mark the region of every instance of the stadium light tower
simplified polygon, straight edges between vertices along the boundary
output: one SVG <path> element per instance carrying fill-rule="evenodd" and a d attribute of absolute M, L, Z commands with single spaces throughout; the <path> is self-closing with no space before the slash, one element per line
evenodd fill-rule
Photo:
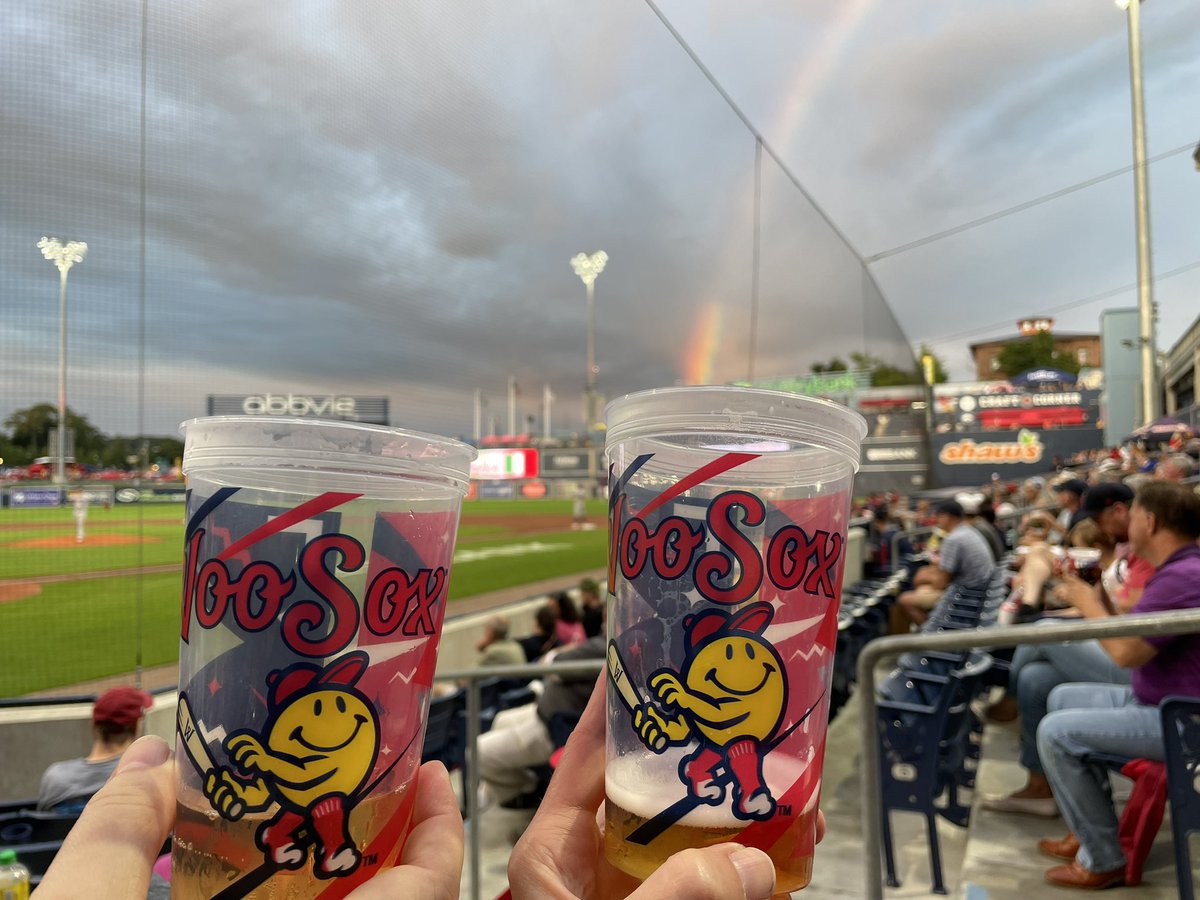
<path fill-rule="evenodd" d="M 569 261 L 575 273 L 585 284 L 587 295 L 587 372 L 585 384 L 585 435 L 590 434 L 595 424 L 596 369 L 594 351 L 594 284 L 596 279 L 603 271 L 608 260 L 608 254 L 601 250 L 588 255 L 580 252 Z"/>
<path fill-rule="evenodd" d="M 54 263 L 60 274 L 60 295 L 59 382 L 57 420 L 57 453 L 54 464 L 54 481 L 60 484 L 65 482 L 65 466 L 66 444 L 65 440 L 66 392 L 66 349 L 67 309 L 66 302 L 68 275 L 73 265 L 83 261 L 88 248 L 86 243 L 77 241 L 62 242 L 57 239 L 43 236 L 37 245 L 46 259 Z"/>
<path fill-rule="evenodd" d="M 1155 355 L 1155 340 L 1149 210 L 1147 173 L 1144 104 L 1142 77 L 1140 21 L 1140 8 L 1144 0 L 1116 0 L 1117 6 L 1127 12 L 1132 110 L 1132 128 L 1134 160 L 1136 224 L 1137 267 L 1141 384 L 1142 425 L 1152 421 L 1158 416 L 1158 382 Z"/>

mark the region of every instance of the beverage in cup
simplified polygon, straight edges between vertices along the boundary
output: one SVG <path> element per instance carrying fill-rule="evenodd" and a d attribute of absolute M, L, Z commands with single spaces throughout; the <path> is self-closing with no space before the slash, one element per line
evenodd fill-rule
<path fill-rule="evenodd" d="M 1099 582 L 1101 575 L 1101 550 L 1093 548 L 1072 548 L 1067 549 L 1068 568 L 1070 572 L 1089 584 L 1094 585 Z"/>
<path fill-rule="evenodd" d="M 867 425 L 859 415 L 830 402 L 779 392 L 731 387 L 694 387 L 648 391 L 616 399 L 606 410 L 610 519 L 605 838 L 607 859 L 625 872 L 644 878 L 678 850 L 734 841 L 766 850 L 776 863 L 778 892 L 797 890 L 810 881 L 852 483 Z"/>
<path fill-rule="evenodd" d="M 172 890 L 174 898 L 342 896 L 377 872 L 395 864 L 407 833 L 415 798 L 412 784 L 420 758 L 458 520 L 474 449 L 452 440 L 395 429 L 351 423 L 248 416 L 196 419 L 186 423 L 183 469 L 188 479 L 179 672 L 177 810 L 172 859 Z"/>

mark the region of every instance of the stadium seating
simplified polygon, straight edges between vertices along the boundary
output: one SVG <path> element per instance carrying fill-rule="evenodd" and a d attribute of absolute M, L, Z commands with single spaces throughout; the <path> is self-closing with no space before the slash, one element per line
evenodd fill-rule
<path fill-rule="evenodd" d="M 1193 900 L 1194 894 L 1190 848 L 1190 835 L 1200 831 L 1200 698 L 1168 697 L 1161 704 L 1167 778 L 1179 895 L 1182 900 Z"/>
<path fill-rule="evenodd" d="M 75 815 L 62 815 L 31 810 L 22 811 L 0 815 L 0 846 L 11 847 L 28 844 L 37 844 L 63 840 L 78 819 Z"/>
<path fill-rule="evenodd" d="M 991 681 L 985 679 L 995 663 L 988 652 L 940 653 L 927 651 L 902 655 L 895 671 L 880 684 L 877 710 L 880 732 L 884 810 L 883 832 L 889 885 L 897 886 L 889 816 L 892 811 L 916 811 L 926 816 L 933 893 L 945 893 L 935 818 L 940 817 L 959 826 L 967 826 L 971 807 L 960 795 L 974 787 L 983 726 L 970 703 Z M 949 586 L 922 628 L 927 633 L 979 628 L 993 625 L 1006 592 L 1008 572 L 1005 566 L 997 566 L 984 589 Z"/>

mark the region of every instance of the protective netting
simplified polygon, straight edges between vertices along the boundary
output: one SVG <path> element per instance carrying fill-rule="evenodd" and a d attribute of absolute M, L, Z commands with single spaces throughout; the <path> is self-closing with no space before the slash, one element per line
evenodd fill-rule
<path fill-rule="evenodd" d="M 554 394 L 553 431 L 568 440 L 581 426 L 585 335 L 584 288 L 567 263 L 576 252 L 604 249 L 611 261 L 596 283 L 597 390 L 605 397 L 658 385 L 776 378 L 804 373 L 815 362 L 862 352 L 901 368 L 916 368 L 905 335 L 860 258 L 697 66 L 650 7 L 640 4 L 425 4 L 392 0 L 275 6 L 232 2 L 106 3 L 21 4 L 0 32 L 0 293 L 0 449 L 6 502 L 0 517 L 0 697 L 170 662 L 177 653 L 181 505 L 172 474 L 179 421 L 206 412 L 208 395 L 388 397 L 393 424 L 470 437 L 475 391 L 484 394 L 486 420 L 504 418 L 506 381 L 515 379 L 518 422 L 541 421 L 545 386 Z M 88 242 L 88 255 L 68 273 L 67 405 L 101 436 L 74 429 L 78 462 L 91 468 L 85 541 L 77 544 L 71 494 L 55 495 L 26 468 L 47 449 L 58 393 L 58 274 L 34 246 L 43 235 Z M 27 431 L 13 417 L 46 403 Z"/>

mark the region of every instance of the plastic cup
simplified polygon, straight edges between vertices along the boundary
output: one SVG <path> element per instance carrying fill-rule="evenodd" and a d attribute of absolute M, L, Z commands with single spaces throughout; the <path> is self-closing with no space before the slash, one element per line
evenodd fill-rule
<path fill-rule="evenodd" d="M 474 449 L 452 440 L 377 426 L 271 417 L 214 417 L 185 422 L 184 471 L 188 479 L 178 704 L 178 813 L 173 846 L 173 897 L 315 897 L 336 887 L 338 897 L 396 861 L 406 836 L 415 797 L 410 788 L 420 757 L 459 515 Z"/>
<path fill-rule="evenodd" d="M 785 393 L 727 386 L 653 390 L 616 399 L 606 410 L 610 489 L 608 704 L 605 835 L 607 857 L 616 867 L 643 879 L 678 850 L 729 841 L 760 847 L 775 860 L 778 892 L 797 890 L 810 881 L 852 483 L 867 425 L 859 415 L 834 403 Z"/>
<path fill-rule="evenodd" d="M 1089 584 L 1094 585 L 1099 582 L 1101 575 L 1100 565 L 1102 553 L 1099 549 L 1083 547 L 1073 547 L 1066 550 L 1070 572 Z"/>

